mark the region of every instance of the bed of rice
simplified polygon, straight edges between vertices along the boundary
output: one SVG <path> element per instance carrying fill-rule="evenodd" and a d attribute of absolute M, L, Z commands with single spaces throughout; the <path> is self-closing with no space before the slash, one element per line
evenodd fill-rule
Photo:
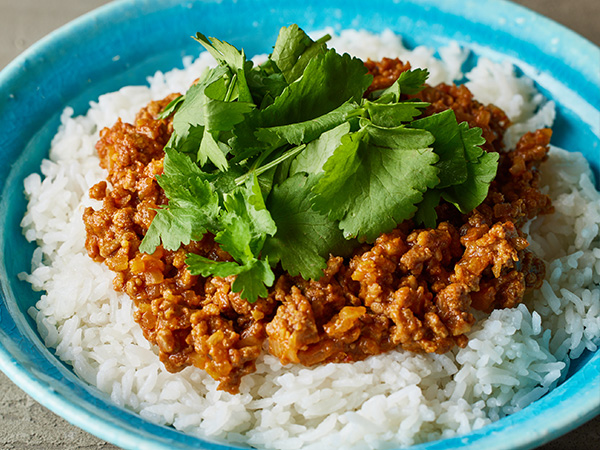
<path fill-rule="evenodd" d="M 281 366 L 276 358 L 266 355 L 258 361 L 257 372 L 244 378 L 239 396 L 215 390 L 217 383 L 203 371 L 191 367 L 175 375 L 167 372 L 133 320 L 131 299 L 112 290 L 112 273 L 103 265 L 91 261 L 84 248 L 85 232 L 81 217 L 85 207 L 96 204 L 88 196 L 88 188 L 104 177 L 94 149 L 99 130 L 114 123 L 118 116 L 130 122 L 141 105 L 175 91 L 183 92 L 212 59 L 204 53 L 195 61 L 185 60 L 186 69 L 154 74 L 146 87 L 127 87 L 99 98 L 84 117 L 72 117 L 73 111 L 67 108 L 47 159 L 41 165 L 42 176 L 34 173 L 24 181 L 29 203 L 22 225 L 26 238 L 39 244 L 33 256 L 31 274 L 21 274 L 37 290 L 46 292 L 31 313 L 47 346 L 55 348 L 57 357 L 72 365 L 77 375 L 107 394 L 116 403 L 136 411 L 146 419 L 214 440 L 266 448 L 288 449 L 309 448 L 394 448 L 469 432 L 520 409 L 544 395 L 566 375 L 570 358 L 577 358 L 585 349 L 596 350 L 600 335 L 600 194 L 595 190 L 588 165 L 581 155 L 553 148 L 544 169 L 544 188 L 553 199 L 557 213 L 528 224 L 532 249 L 547 262 L 547 276 L 541 290 L 516 309 L 497 310 L 474 327 L 467 347 L 444 355 L 420 355 L 397 351 L 352 364 L 313 367 Z M 466 74 L 467 84 L 481 102 L 498 104 L 516 124 L 506 138 L 510 146 L 525 131 L 552 124 L 555 106 L 536 93 L 531 80 L 515 77 L 512 66 L 481 59 L 475 69 Z M 455 44 L 439 50 L 436 60 L 432 49 L 418 48 L 408 52 L 390 31 L 377 36 L 349 30 L 334 38 L 332 46 L 363 58 L 397 57 L 411 61 L 413 67 L 429 67 L 432 84 L 464 78 L 461 69 L 468 53 Z"/>

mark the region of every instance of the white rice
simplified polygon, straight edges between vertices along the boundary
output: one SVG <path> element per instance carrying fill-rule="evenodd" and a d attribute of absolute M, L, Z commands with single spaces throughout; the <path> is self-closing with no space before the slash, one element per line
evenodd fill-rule
<path fill-rule="evenodd" d="M 544 169 L 546 192 L 552 197 L 557 213 L 537 219 L 529 225 L 532 249 L 546 261 L 548 272 L 543 286 L 526 304 L 513 309 L 497 310 L 474 327 L 467 347 L 442 355 L 419 355 L 398 350 L 357 363 L 308 368 L 297 365 L 282 367 L 277 359 L 267 354 L 258 360 L 256 373 L 244 377 L 239 396 L 216 390 L 217 382 L 201 370 L 190 367 L 177 374 L 168 373 L 134 321 L 132 300 L 112 289 L 113 273 L 87 256 L 84 246 L 85 232 L 81 216 L 85 207 L 98 204 L 88 198 L 88 188 L 105 177 L 94 149 L 99 130 L 114 123 L 118 117 L 130 122 L 140 107 L 173 91 L 184 92 L 205 66 L 215 62 L 205 53 L 194 62 L 185 60 L 185 69 L 149 77 L 149 87 L 127 87 L 99 98 L 85 116 L 75 117 L 69 107 L 62 114 L 62 125 L 52 143 L 49 159 L 42 162 L 42 177 L 34 173 L 24 181 L 29 204 L 22 226 L 27 240 L 37 242 L 31 273 L 20 275 L 37 290 L 46 292 L 31 313 L 47 346 L 55 348 L 57 357 L 72 365 L 76 374 L 111 397 L 112 401 L 138 412 L 145 419 L 213 440 L 272 449 L 327 448 L 378 449 L 398 447 L 466 433 L 519 410 L 548 393 L 567 373 L 570 358 L 576 358 L 586 349 L 595 351 L 600 340 L 600 194 L 595 190 L 588 164 L 581 155 L 553 148 Z M 530 80 L 516 77 L 512 67 L 482 59 L 475 69 L 465 75 L 477 99 L 503 107 L 519 133 L 552 124 L 555 106 L 539 96 Z M 376 35 L 348 30 L 334 39 L 333 46 L 363 58 L 400 57 L 411 61 L 413 67 L 429 67 L 433 84 L 463 78 L 461 68 L 468 52 L 455 45 L 439 50 L 440 59 L 435 59 L 433 50 L 421 47 L 409 52 L 392 32 Z M 515 142 L 517 132 L 506 136 L 509 143 Z"/>

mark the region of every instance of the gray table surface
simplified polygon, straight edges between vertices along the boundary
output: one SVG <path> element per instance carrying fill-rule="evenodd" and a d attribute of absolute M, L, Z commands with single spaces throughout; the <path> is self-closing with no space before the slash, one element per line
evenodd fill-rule
<path fill-rule="evenodd" d="M 0 372 L 0 449 L 30 450 L 34 449 L 55 450 L 71 450 L 98 449 L 117 450 L 115 446 L 97 438 L 68 423 L 40 405 L 12 383 L 4 374 Z M 73 19 L 95 8 L 107 4 L 108 0 L 0 0 L 0 68 L 4 67 L 21 52 L 51 31 Z M 600 46 L 600 0 L 519 0 L 517 2 L 547 16 L 579 33 L 596 44 Z M 600 415 L 594 419 L 562 437 L 540 447 L 541 450 L 577 449 L 600 449 Z"/>

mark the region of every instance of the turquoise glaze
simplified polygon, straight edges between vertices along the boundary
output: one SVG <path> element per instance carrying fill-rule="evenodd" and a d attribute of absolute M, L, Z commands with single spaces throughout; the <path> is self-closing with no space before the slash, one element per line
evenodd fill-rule
<path fill-rule="evenodd" d="M 388 27 L 401 34 L 407 46 L 423 44 L 436 47 L 453 40 L 473 49 L 475 54 L 498 59 L 509 59 L 535 80 L 540 90 L 557 103 L 558 111 L 553 144 L 585 153 L 598 176 L 600 161 L 600 49 L 574 33 L 545 18 L 503 0 L 371 0 L 366 8 L 363 0 L 280 2 L 260 0 L 246 1 L 122 0 L 105 6 L 61 28 L 30 48 L 0 73 L 0 115 L 4 129 L 0 136 L 0 191 L 2 195 L 0 206 L 0 368 L 19 386 L 46 407 L 93 434 L 127 449 L 223 449 L 234 448 L 184 435 L 171 428 L 155 425 L 111 403 L 106 395 L 80 381 L 45 348 L 25 311 L 40 297 L 25 283 L 18 281 L 17 274 L 29 269 L 33 248 L 21 235 L 19 223 L 25 208 L 22 185 L 23 177 L 39 169 L 40 160 L 47 155 L 50 139 L 56 131 L 62 109 L 70 104 L 78 114 L 84 112 L 90 99 L 128 84 L 143 83 L 147 75 L 179 65 L 183 54 L 197 55 L 200 47 L 188 37 L 198 31 L 224 39 L 246 50 L 247 54 L 268 53 L 280 26 L 295 22 L 306 29 L 335 28 L 363 28 L 376 32 Z M 440 449 L 460 447 L 472 449 L 517 449 L 534 447 L 572 429 L 600 412 L 600 352 L 587 353 L 574 363 L 566 381 L 549 394 L 518 413 L 465 436 L 419 445 L 414 449 Z"/>

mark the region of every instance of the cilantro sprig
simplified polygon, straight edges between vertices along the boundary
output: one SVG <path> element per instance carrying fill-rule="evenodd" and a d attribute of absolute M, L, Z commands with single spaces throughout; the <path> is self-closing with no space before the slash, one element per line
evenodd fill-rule
<path fill-rule="evenodd" d="M 150 254 L 160 245 L 172 250 L 212 232 L 216 241 L 232 258 L 228 261 L 215 261 L 196 254 L 187 255 L 186 264 L 193 275 L 226 277 L 236 275 L 231 289 L 252 303 L 265 295 L 275 280 L 274 267 L 278 264 L 291 275 L 318 280 L 330 253 L 345 255 L 360 241 L 370 242 L 409 218 L 432 228 L 437 223 L 435 208 L 443 198 L 465 214 L 484 201 L 497 168 L 498 154 L 483 152 L 481 130 L 458 122 L 452 110 L 422 118 L 427 103 L 405 100 L 405 94 L 416 94 L 423 88 L 429 73 L 421 69 L 404 72 L 392 86 L 363 98 L 372 80 L 362 61 L 326 47 L 327 36 L 314 41 L 296 25 L 282 28 L 268 61 L 255 68 L 242 51 L 225 42 L 199 34 L 194 38 L 214 56 L 219 65 L 206 71 L 186 93 L 172 101 L 161 113 L 161 117 L 173 116 L 173 133 L 165 149 L 164 173 L 156 178 L 170 201 L 158 209 L 139 249 Z"/>

